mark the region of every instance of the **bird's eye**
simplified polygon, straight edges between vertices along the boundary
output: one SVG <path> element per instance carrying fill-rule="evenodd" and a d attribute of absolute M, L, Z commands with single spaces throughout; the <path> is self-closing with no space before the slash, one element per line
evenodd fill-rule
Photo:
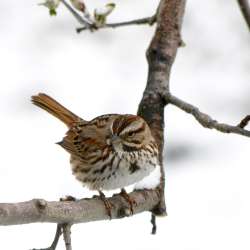
<path fill-rule="evenodd" d="M 135 134 L 135 132 L 130 131 L 129 133 L 128 131 L 128 135 L 129 137 L 133 137 Z"/>

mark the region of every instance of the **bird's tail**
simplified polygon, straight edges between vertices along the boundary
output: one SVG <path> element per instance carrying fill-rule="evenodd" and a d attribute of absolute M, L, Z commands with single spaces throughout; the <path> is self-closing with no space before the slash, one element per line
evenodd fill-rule
<path fill-rule="evenodd" d="M 45 110 L 60 120 L 64 123 L 69 127 L 74 123 L 76 122 L 83 121 L 82 119 L 67 109 L 51 97 L 43 93 L 38 93 L 40 94 L 31 97 L 31 100 L 33 104 Z"/>

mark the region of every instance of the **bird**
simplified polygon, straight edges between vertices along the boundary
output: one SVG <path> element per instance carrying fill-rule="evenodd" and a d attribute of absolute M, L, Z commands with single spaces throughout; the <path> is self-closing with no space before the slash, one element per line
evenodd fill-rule
<path fill-rule="evenodd" d="M 105 198 L 103 191 L 117 189 L 121 189 L 121 193 L 125 199 L 129 202 L 132 213 L 134 201 L 130 198 L 125 189 L 125 187 L 139 182 L 149 175 L 157 167 L 159 153 L 157 144 L 148 125 L 144 119 L 138 115 L 128 114 L 105 114 L 88 121 L 81 118 L 66 108 L 54 99 L 46 94 L 40 93 L 31 97 L 32 103 L 37 106 L 46 111 L 61 121 L 67 126 L 68 130 L 62 140 L 58 144 L 70 154 L 70 163 L 72 172 L 76 179 L 89 189 L 98 191 L 100 196 L 104 203 L 111 219 L 111 211 L 112 205 Z"/>

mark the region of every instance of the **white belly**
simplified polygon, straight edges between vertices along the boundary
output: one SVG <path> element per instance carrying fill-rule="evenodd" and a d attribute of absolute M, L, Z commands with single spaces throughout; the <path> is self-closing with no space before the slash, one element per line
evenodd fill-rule
<path fill-rule="evenodd" d="M 76 178 L 80 181 L 91 190 L 109 190 L 121 188 L 134 184 L 140 181 L 149 175 L 154 170 L 158 163 L 157 157 L 152 157 L 149 159 L 146 157 L 142 157 L 138 158 L 137 155 L 133 155 L 132 162 L 135 162 L 131 166 L 131 153 L 126 153 L 128 154 L 120 156 L 117 155 L 111 165 L 107 165 L 105 169 L 100 172 L 101 166 L 92 166 L 90 171 L 88 173 L 84 173 L 80 171 L 74 171 L 75 167 L 81 163 L 75 160 L 71 161 L 73 172 Z M 105 161 L 110 163 L 110 158 Z M 102 165 L 106 165 L 103 162 Z"/>
<path fill-rule="evenodd" d="M 110 190 L 114 189 L 121 188 L 134 184 L 140 181 L 151 173 L 155 168 L 155 166 L 151 164 L 147 163 L 141 164 L 140 166 L 140 170 L 138 170 L 133 173 L 130 172 L 127 162 L 123 161 L 119 164 L 121 165 L 114 175 L 108 180 L 103 182 L 104 183 L 96 183 L 97 185 L 99 184 L 100 185 L 102 190 Z"/>

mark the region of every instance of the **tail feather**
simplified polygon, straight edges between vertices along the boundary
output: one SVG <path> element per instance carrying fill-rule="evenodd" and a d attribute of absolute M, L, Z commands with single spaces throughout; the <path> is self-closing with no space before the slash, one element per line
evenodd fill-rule
<path fill-rule="evenodd" d="M 31 97 L 31 100 L 33 104 L 45 110 L 60 120 L 64 123 L 69 127 L 74 123 L 76 122 L 83 121 L 82 119 L 67 109 L 51 97 L 43 93 L 38 93 L 40 94 Z"/>

